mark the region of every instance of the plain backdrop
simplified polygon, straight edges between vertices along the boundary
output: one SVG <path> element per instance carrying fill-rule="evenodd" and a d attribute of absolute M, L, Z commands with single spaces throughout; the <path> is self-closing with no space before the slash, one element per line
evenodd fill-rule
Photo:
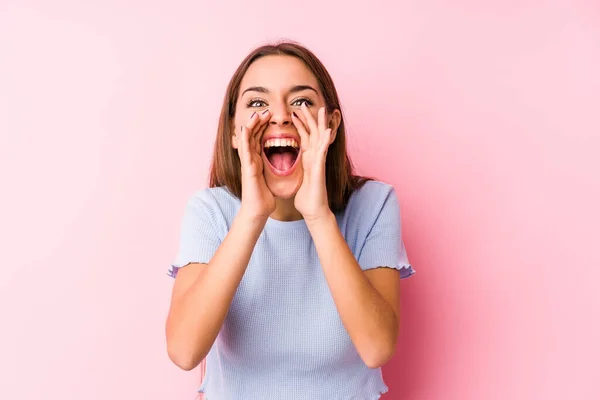
<path fill-rule="evenodd" d="M 165 274 L 177 251 L 179 225 L 187 198 L 205 186 L 221 102 L 230 76 L 244 56 L 255 46 L 282 38 L 295 39 L 312 49 L 328 68 L 338 88 L 349 129 L 350 151 L 358 171 L 395 185 L 401 202 L 404 241 L 417 274 L 402 283 L 402 329 L 396 357 L 382 370 L 390 391 L 386 400 L 600 399 L 599 248 L 600 160 L 600 4 L 596 1 L 557 0 L 417 1 L 263 1 L 241 2 L 154 0 L 54 1 L 0 0 L 0 398 L 13 400 L 195 399 L 200 371 L 181 372 L 166 355 L 164 328 L 173 280 Z"/>

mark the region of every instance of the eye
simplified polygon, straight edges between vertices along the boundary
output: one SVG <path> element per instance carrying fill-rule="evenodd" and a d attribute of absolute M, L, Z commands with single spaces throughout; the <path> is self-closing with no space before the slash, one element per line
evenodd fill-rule
<path fill-rule="evenodd" d="M 301 103 L 306 103 L 306 105 L 310 107 L 311 106 L 314 104 L 310 99 L 306 98 L 299 98 L 295 100 L 292 103 L 293 106 L 297 106 L 299 107 L 303 104 Z"/>
<path fill-rule="evenodd" d="M 266 104 L 263 100 L 259 99 L 252 99 L 245 105 L 248 107 L 257 107 L 255 108 L 265 107 L 266 105 Z"/>

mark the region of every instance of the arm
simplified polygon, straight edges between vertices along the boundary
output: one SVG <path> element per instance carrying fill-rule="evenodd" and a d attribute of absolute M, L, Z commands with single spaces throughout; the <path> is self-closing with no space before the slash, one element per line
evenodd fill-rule
<path fill-rule="evenodd" d="M 349 248 L 340 231 L 332 212 L 327 218 L 307 222 L 329 287 L 342 321 L 352 341 L 365 364 L 371 368 L 377 368 L 385 364 L 394 354 L 399 327 L 399 271 L 389 268 L 379 268 L 363 271 Z"/>
<path fill-rule="evenodd" d="M 399 212 L 393 194 L 379 214 L 366 240 L 370 248 L 357 260 L 342 235 L 329 205 L 325 180 L 325 172 L 327 149 L 335 139 L 335 133 L 341 117 L 339 110 L 335 110 L 328 118 L 325 106 L 318 109 L 317 121 L 305 103 L 301 106 L 302 118 L 294 113 L 292 120 L 301 138 L 301 154 L 304 173 L 303 180 L 294 200 L 295 207 L 304 217 L 314 242 L 326 279 L 342 321 L 354 345 L 365 364 L 374 369 L 386 363 L 393 355 L 397 338 L 399 320 L 398 315 L 399 275 L 397 271 L 386 268 L 365 272 L 361 268 L 362 263 L 369 268 L 376 266 L 397 266 L 398 241 L 401 237 Z"/>
<path fill-rule="evenodd" d="M 175 280 L 166 326 L 167 349 L 169 357 L 176 365 L 185 370 L 192 370 L 204 359 L 218 335 L 237 289 L 247 267 L 252 252 L 266 221 L 247 217 L 241 213 L 236 216 L 228 233 L 208 264 L 194 264 L 180 269 Z"/>
<path fill-rule="evenodd" d="M 264 180 L 259 141 L 262 133 L 268 125 L 270 115 L 267 110 L 258 116 L 255 112 L 246 125 L 242 125 L 233 139 L 233 147 L 237 148 L 241 163 L 242 195 L 241 207 L 230 228 L 220 244 L 212 236 L 209 219 L 202 213 L 203 207 L 195 208 L 191 203 L 183 225 L 182 242 L 192 257 L 197 257 L 195 249 L 189 249 L 202 243 L 204 249 L 203 256 L 211 261 L 206 264 L 189 265 L 177 273 L 172 295 L 171 304 L 166 324 L 167 350 L 170 359 L 183 370 L 190 370 L 196 367 L 206 356 L 220 331 L 237 289 L 242 279 L 257 241 L 269 216 L 275 210 L 275 201 Z"/>

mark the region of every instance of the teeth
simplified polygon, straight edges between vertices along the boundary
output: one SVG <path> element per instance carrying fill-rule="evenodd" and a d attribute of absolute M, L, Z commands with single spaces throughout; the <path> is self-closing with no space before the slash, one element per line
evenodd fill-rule
<path fill-rule="evenodd" d="M 294 139 L 270 139 L 265 142 L 265 148 L 272 147 L 292 147 L 297 148 L 299 147 L 297 141 Z"/>

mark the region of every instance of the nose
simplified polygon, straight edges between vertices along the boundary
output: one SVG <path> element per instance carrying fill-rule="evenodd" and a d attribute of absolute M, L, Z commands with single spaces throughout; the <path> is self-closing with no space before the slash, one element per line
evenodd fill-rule
<path fill-rule="evenodd" d="M 271 104 L 271 107 L 269 107 L 271 114 L 271 118 L 269 123 L 272 125 L 277 125 L 286 126 L 292 124 L 291 116 L 291 112 L 288 108 L 286 104 L 281 102 L 277 104 Z"/>

